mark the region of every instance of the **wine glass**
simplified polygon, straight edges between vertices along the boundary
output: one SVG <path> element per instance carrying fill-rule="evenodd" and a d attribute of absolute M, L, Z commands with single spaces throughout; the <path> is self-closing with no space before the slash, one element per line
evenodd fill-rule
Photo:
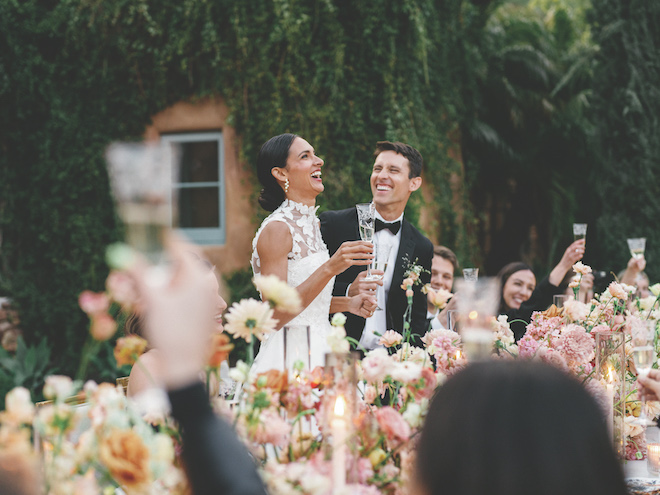
<path fill-rule="evenodd" d="M 372 203 L 364 203 L 356 205 L 359 229 L 361 240 L 374 243 L 373 242 L 375 227 L 375 205 Z M 367 275 L 366 279 L 372 280 L 371 265 L 367 265 Z"/>
<path fill-rule="evenodd" d="M 587 224 L 581 223 L 574 223 L 573 226 L 574 241 L 576 241 L 582 239 L 586 239 L 587 228 Z"/>
<path fill-rule="evenodd" d="M 644 257 L 646 241 L 646 238 L 628 238 L 627 241 L 629 249 L 633 258 L 640 259 Z"/>
<path fill-rule="evenodd" d="M 126 228 L 126 242 L 153 263 L 157 265 L 163 262 L 164 252 L 162 243 L 164 233 L 176 220 L 176 195 L 172 194 L 173 183 L 177 181 L 179 151 L 177 147 L 169 143 L 111 143 L 105 154 L 110 182 L 118 213 Z"/>
<path fill-rule="evenodd" d="M 655 347 L 655 337 L 656 333 L 655 326 L 655 322 L 646 320 L 637 320 L 632 323 L 631 328 L 633 351 L 633 357 L 636 369 L 639 376 L 647 376 L 656 360 Z M 646 416 L 645 397 L 642 395 L 640 416 L 630 423 L 642 426 L 653 426 L 657 424 Z"/>

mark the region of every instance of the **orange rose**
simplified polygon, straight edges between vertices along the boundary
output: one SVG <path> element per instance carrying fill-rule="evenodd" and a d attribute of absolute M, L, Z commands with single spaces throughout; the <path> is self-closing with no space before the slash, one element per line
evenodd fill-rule
<path fill-rule="evenodd" d="M 230 338 L 227 334 L 220 332 L 212 334 L 211 350 L 211 354 L 208 361 L 208 366 L 212 368 L 219 368 L 222 362 L 227 360 L 230 352 L 233 350 L 234 346 L 231 342 Z"/>
<path fill-rule="evenodd" d="M 131 430 L 115 430 L 101 440 L 99 447 L 99 459 L 108 469 L 113 477 L 128 494 L 138 492 L 143 488 L 145 484 L 151 482 L 151 476 L 149 470 L 149 451 L 138 434 Z"/>
<path fill-rule="evenodd" d="M 147 348 L 147 341 L 141 337 L 134 335 L 130 335 L 118 339 L 114 350 L 114 355 L 118 367 L 128 364 L 130 365 L 134 364 L 137 359 Z"/>
<path fill-rule="evenodd" d="M 258 382 L 260 377 L 266 377 L 266 382 L 263 388 L 267 388 L 279 393 L 280 393 L 286 390 L 288 386 L 288 371 L 280 371 L 272 369 L 263 373 L 259 373 L 257 377 Z"/>

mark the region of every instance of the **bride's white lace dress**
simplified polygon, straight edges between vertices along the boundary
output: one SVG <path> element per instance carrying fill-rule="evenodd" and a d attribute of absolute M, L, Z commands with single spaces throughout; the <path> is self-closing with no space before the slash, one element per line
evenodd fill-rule
<path fill-rule="evenodd" d="M 311 207 L 285 199 L 282 204 L 265 219 L 254 237 L 251 263 L 254 275 L 261 274 L 260 260 L 256 247 L 259 236 L 266 225 L 275 221 L 283 222 L 288 226 L 293 240 L 292 249 L 288 256 L 287 283 L 294 288 L 302 283 L 318 268 L 329 259 L 328 249 L 321 236 L 320 223 L 316 215 L 317 207 Z M 325 353 L 329 351 L 327 336 L 331 329 L 329 321 L 329 314 L 334 277 L 313 301 L 295 318 L 286 325 L 310 325 L 310 362 L 312 368 L 324 365 Z M 280 329 L 263 340 L 251 371 L 257 373 L 273 369 L 284 370 L 284 346 L 283 329 Z"/>

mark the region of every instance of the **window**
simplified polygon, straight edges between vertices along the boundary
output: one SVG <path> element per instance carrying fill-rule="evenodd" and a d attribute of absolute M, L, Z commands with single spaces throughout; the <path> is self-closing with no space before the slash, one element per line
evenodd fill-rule
<path fill-rule="evenodd" d="M 173 183 L 173 197 L 177 200 L 172 203 L 178 205 L 178 215 L 173 211 L 173 225 L 195 243 L 209 245 L 224 244 L 226 235 L 224 192 L 223 141 L 221 132 L 203 132 L 205 133 L 169 134 L 161 136 L 162 142 L 177 144 L 180 150 L 180 168 L 178 180 Z"/>

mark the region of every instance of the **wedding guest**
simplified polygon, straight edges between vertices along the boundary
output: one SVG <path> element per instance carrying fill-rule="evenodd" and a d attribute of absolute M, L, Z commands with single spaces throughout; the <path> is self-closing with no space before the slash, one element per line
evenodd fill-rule
<path fill-rule="evenodd" d="M 451 292 L 453 287 L 454 275 L 459 266 L 458 260 L 454 252 L 445 246 L 434 246 L 434 253 L 431 268 L 431 277 L 430 281 L 431 287 L 435 290 L 443 289 Z M 429 321 L 432 329 L 442 329 L 447 327 L 447 319 L 448 311 L 456 309 L 457 301 L 455 296 L 449 300 L 446 307 L 439 311 L 430 301 L 427 306 L 427 318 Z"/>
<path fill-rule="evenodd" d="M 627 491 L 621 467 L 612 447 L 602 411 L 580 382 L 559 369 L 538 362 L 522 361 L 494 361 L 472 364 L 448 379 L 433 397 L 420 436 L 417 454 L 417 489 L 411 492 L 426 495 L 450 494 L 455 495 L 625 495 Z"/>
<path fill-rule="evenodd" d="M 380 335 L 387 329 L 403 332 L 404 316 L 408 303 L 405 291 L 401 286 L 406 270 L 411 263 L 417 263 L 425 270 L 421 275 L 422 284 L 414 286 L 411 325 L 412 334 L 423 335 L 428 330 L 426 297 L 421 291 L 421 285 L 429 282 L 433 247 L 432 243 L 415 228 L 404 216 L 404 211 L 411 194 L 421 187 L 423 159 L 419 151 L 406 143 L 383 141 L 377 143 L 374 154 L 375 160 L 370 179 L 371 190 L 375 207 L 376 224 L 374 238 L 374 244 L 389 244 L 392 248 L 383 279 L 376 281 L 365 281 L 366 266 L 353 266 L 338 275 L 335 280 L 333 294 L 337 295 L 376 294 L 382 311 L 377 311 L 369 318 L 348 314 L 345 326 L 348 335 L 358 341 L 363 349 L 369 350 L 379 346 Z M 356 206 L 344 210 L 323 212 L 320 216 L 322 234 L 330 253 L 334 253 L 344 242 L 360 238 Z"/>
<path fill-rule="evenodd" d="M 649 288 L 650 284 L 649 278 L 645 272 L 641 271 L 641 272 L 637 274 L 634 284 L 637 288 L 637 295 L 641 298 L 648 297 L 652 295 Z"/>
<path fill-rule="evenodd" d="M 127 396 L 134 398 L 147 390 L 162 388 L 161 377 L 163 373 L 163 368 L 170 364 L 164 360 L 160 350 L 149 342 L 148 350 L 140 356 L 138 360 L 131 369 L 127 391 Z M 219 283 L 213 266 L 206 260 L 189 252 L 186 255 L 196 262 L 206 274 L 204 283 L 213 302 L 213 310 L 208 315 L 209 320 L 213 323 L 215 330 L 220 333 L 223 329 L 222 316 L 227 307 L 226 303 L 219 293 Z M 135 334 L 145 338 L 144 332 L 142 311 L 138 302 L 138 310 L 129 317 L 125 330 L 126 334 Z M 185 334 L 188 330 L 182 327 L 180 331 Z M 216 384 L 210 389 L 218 389 Z M 155 400 L 152 395 L 148 400 Z"/>
<path fill-rule="evenodd" d="M 644 257 L 639 258 L 631 257 L 624 272 L 619 274 L 618 278 L 620 282 L 629 285 L 636 285 L 636 281 L 639 274 L 643 272 L 646 266 L 646 261 Z"/>
<path fill-rule="evenodd" d="M 577 299 L 579 302 L 587 303 L 591 301 L 594 295 L 594 288 L 595 278 L 593 273 L 588 273 L 581 276 Z M 561 284 L 562 287 L 566 287 L 564 291 L 565 294 L 571 297 L 575 296 L 574 289 L 570 287 L 570 284 L 576 275 L 573 271 L 569 271 L 564 278 L 563 282 Z"/>
<path fill-rule="evenodd" d="M 297 314 L 276 310 L 274 314 L 280 329 L 285 325 L 308 325 L 310 332 L 309 349 L 311 368 L 325 364 L 325 353 L 330 351 L 326 338 L 331 332 L 329 314 L 337 312 L 347 312 L 363 317 L 370 316 L 377 306 L 371 294 L 343 294 L 333 298 L 332 289 L 334 277 L 352 266 L 367 266 L 373 258 L 371 243 L 360 241 L 342 243 L 329 253 L 321 235 L 319 221 L 316 215 L 316 198 L 324 189 L 322 178 L 323 160 L 317 156 L 312 145 L 298 135 L 286 133 L 269 139 L 261 148 L 257 158 L 258 178 L 263 187 L 258 202 L 266 210 L 272 212 L 262 223 L 254 237 L 251 263 L 254 275 L 274 275 L 296 288 L 302 303 L 301 311 Z M 283 367 L 283 330 L 278 330 L 262 342 L 251 371 L 255 373 Z M 293 339 L 302 339 L 307 346 L 307 337 L 298 333 Z"/>
<path fill-rule="evenodd" d="M 569 245 L 558 264 L 554 267 L 550 274 L 537 285 L 536 276 L 530 267 L 522 262 L 513 262 L 503 267 L 497 275 L 501 282 L 501 288 L 499 314 L 507 314 L 510 325 L 517 341 L 522 337 L 534 311 L 542 311 L 548 308 L 552 303 L 553 295 L 562 293 L 560 286 L 563 279 L 576 262 L 583 258 L 585 247 L 585 239 L 580 239 Z"/>
<path fill-rule="evenodd" d="M 163 362 L 168 364 L 160 369 L 160 378 L 167 389 L 173 416 L 179 423 L 182 440 L 182 457 L 194 495 L 230 494 L 235 495 L 265 495 L 266 491 L 250 455 L 231 427 L 212 412 L 204 385 L 200 380 L 200 372 L 206 362 L 211 335 L 216 331 L 216 324 L 207 316 L 215 310 L 216 304 L 210 296 L 208 288 L 208 273 L 186 254 L 192 247 L 170 237 L 166 243 L 169 253 L 174 261 L 175 273 L 168 285 L 150 285 L 143 267 L 138 266 L 133 269 L 141 297 L 145 335 L 153 347 L 158 349 Z"/>

